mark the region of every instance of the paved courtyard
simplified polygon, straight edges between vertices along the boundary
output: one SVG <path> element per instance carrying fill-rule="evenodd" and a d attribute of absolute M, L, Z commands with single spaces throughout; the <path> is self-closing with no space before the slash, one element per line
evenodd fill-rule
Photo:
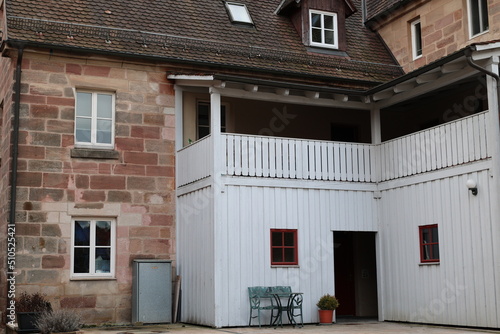
<path fill-rule="evenodd" d="M 247 333 L 264 334 L 287 334 L 292 333 L 296 334 L 305 333 L 339 333 L 388 334 L 392 333 L 405 334 L 423 333 L 428 334 L 493 333 L 500 333 L 500 331 L 431 326 L 382 322 L 364 322 L 360 323 L 348 323 L 328 325 L 307 325 L 302 328 L 295 328 L 287 325 L 275 329 L 272 327 L 261 327 L 223 328 L 217 329 L 185 324 L 174 324 L 136 327 L 114 328 L 107 328 L 85 329 L 83 334 L 161 334 L 165 333 L 194 334 L 243 334 Z"/>

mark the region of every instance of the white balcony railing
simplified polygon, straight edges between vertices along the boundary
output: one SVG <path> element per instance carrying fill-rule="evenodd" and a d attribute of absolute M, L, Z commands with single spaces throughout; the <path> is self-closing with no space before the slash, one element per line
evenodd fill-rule
<path fill-rule="evenodd" d="M 213 175 L 214 159 L 221 159 L 221 175 L 308 180 L 370 182 L 384 181 L 418 174 L 480 160 L 490 157 L 487 147 L 486 134 L 487 111 L 449 123 L 388 141 L 378 145 L 319 141 L 221 133 L 220 156 L 215 157 L 213 151 L 212 137 L 208 136 L 178 151 L 178 186 L 182 186 Z"/>
<path fill-rule="evenodd" d="M 444 168 L 484 159 L 490 157 L 487 148 L 486 128 L 487 112 L 477 114 L 412 134 L 382 143 L 380 147 L 381 181 L 394 179 L 427 172 Z"/>
<path fill-rule="evenodd" d="M 212 137 L 209 135 L 179 150 L 177 154 L 178 163 L 177 168 L 177 185 L 180 186 L 185 185 L 202 179 L 212 175 L 213 165 L 213 152 Z"/>
<path fill-rule="evenodd" d="M 373 146 L 368 144 L 359 144 L 280 138 L 230 134 L 223 134 L 223 150 L 226 154 L 225 174 L 230 175 L 312 180 L 345 181 L 369 182 L 374 181 L 371 158 Z"/>

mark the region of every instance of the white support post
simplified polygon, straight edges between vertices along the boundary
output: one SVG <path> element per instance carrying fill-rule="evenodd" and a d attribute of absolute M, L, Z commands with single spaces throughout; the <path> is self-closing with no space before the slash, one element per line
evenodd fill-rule
<path fill-rule="evenodd" d="M 183 139 L 183 89 L 176 85 L 174 86 L 175 92 L 175 129 L 176 137 L 175 145 L 176 151 L 180 150 L 184 146 Z"/>
<path fill-rule="evenodd" d="M 213 203 L 212 219 L 214 228 L 213 227 L 214 267 L 214 274 L 213 281 L 216 298 L 214 302 L 215 322 L 215 327 L 220 327 L 222 323 L 222 313 L 221 315 L 222 303 L 221 298 L 224 287 L 220 286 L 223 274 L 223 255 L 218 253 L 224 249 L 219 246 L 224 244 L 222 222 L 222 212 L 223 199 L 221 195 L 224 190 L 221 179 L 222 169 L 226 159 L 222 148 L 221 125 L 221 93 L 215 88 L 210 88 L 210 131 L 212 139 L 213 151 L 212 181 Z"/>
<path fill-rule="evenodd" d="M 377 107 L 373 107 L 371 110 L 371 138 L 372 144 L 376 145 L 375 150 L 376 154 L 370 158 L 374 165 L 373 169 L 375 173 L 375 181 L 380 183 L 381 177 L 380 152 L 381 136 L 381 124 L 380 109 Z M 379 196 L 377 191 L 376 197 Z"/>

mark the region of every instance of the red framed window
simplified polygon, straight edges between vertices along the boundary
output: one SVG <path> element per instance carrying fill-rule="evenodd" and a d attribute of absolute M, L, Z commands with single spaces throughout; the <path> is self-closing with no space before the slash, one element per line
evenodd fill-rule
<path fill-rule="evenodd" d="M 420 255 L 422 263 L 435 262 L 440 262 L 439 251 L 438 226 L 437 224 L 433 225 L 419 226 L 420 244 Z"/>
<path fill-rule="evenodd" d="M 296 229 L 271 229 L 271 265 L 297 265 L 298 263 L 297 231 Z"/>

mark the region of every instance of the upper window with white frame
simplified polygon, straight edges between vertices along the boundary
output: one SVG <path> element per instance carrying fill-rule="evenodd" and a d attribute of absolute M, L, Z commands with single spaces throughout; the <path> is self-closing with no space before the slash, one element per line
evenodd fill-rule
<path fill-rule="evenodd" d="M 115 220 L 106 218 L 104 219 L 89 219 L 84 218 L 80 219 L 74 219 L 72 225 L 71 273 L 72 278 L 100 278 L 113 278 L 115 274 Z"/>
<path fill-rule="evenodd" d="M 470 36 L 473 37 L 484 32 L 488 31 L 489 27 L 488 14 L 488 0 L 468 0 L 469 18 L 469 24 Z"/>
<path fill-rule="evenodd" d="M 314 10 L 310 10 L 310 45 L 314 46 L 338 49 L 338 35 L 337 14 L 335 13 L 326 12 Z"/>
<path fill-rule="evenodd" d="M 412 22 L 411 23 L 411 32 L 412 48 L 412 52 L 413 58 L 414 60 L 419 58 L 422 57 L 422 40 L 421 27 L 421 23 L 420 19 L 418 19 Z"/>
<path fill-rule="evenodd" d="M 97 148 L 110 149 L 114 148 L 115 94 L 103 92 L 77 91 L 75 114 L 75 147 Z"/>

